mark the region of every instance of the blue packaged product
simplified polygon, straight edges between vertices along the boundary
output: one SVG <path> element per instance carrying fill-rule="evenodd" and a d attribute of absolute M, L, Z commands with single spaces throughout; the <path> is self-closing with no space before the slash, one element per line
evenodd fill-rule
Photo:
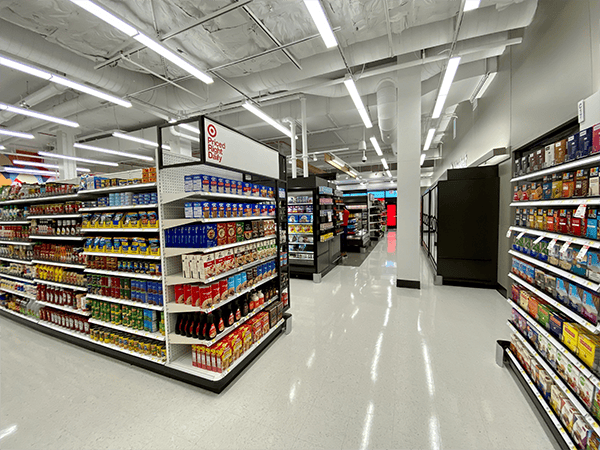
<path fill-rule="evenodd" d="M 190 219 L 194 217 L 194 213 L 193 208 L 194 203 L 190 202 L 186 202 L 184 206 L 184 215 L 186 219 Z"/>
<path fill-rule="evenodd" d="M 582 297 L 583 289 L 577 287 L 577 285 L 568 282 L 569 301 L 569 305 L 572 310 L 581 313 L 583 302 Z"/>
<path fill-rule="evenodd" d="M 556 313 L 551 313 L 549 320 L 549 329 L 550 333 L 556 337 L 560 342 L 562 339 L 562 333 L 564 320 L 560 315 Z"/>
<path fill-rule="evenodd" d="M 217 246 L 217 228 L 216 224 L 204 224 L 206 237 L 206 247 L 201 247 L 204 248 L 209 248 Z"/>
<path fill-rule="evenodd" d="M 139 194 L 134 194 L 132 198 L 132 204 L 134 205 L 138 205 L 139 203 Z"/>
<path fill-rule="evenodd" d="M 241 278 L 241 284 L 243 289 L 245 289 L 247 286 L 248 281 L 247 276 L 245 271 L 240 274 Z"/>
<path fill-rule="evenodd" d="M 527 321 L 526 332 L 527 337 L 532 344 L 537 348 L 538 344 L 538 333 L 535 327 L 531 326 Z"/>
<path fill-rule="evenodd" d="M 192 175 L 193 183 L 193 190 L 194 192 L 198 192 L 202 190 L 202 176 L 200 175 Z"/>
<path fill-rule="evenodd" d="M 576 157 L 581 158 L 589 156 L 590 152 L 593 147 L 593 128 L 591 127 L 579 132 L 579 138 L 578 149 Z"/>
<path fill-rule="evenodd" d="M 600 252 L 594 249 L 589 249 L 587 255 L 587 278 L 595 282 L 600 282 Z"/>
<path fill-rule="evenodd" d="M 578 152 L 579 142 L 579 137 L 577 134 L 570 136 L 567 140 L 567 149 L 565 157 L 565 162 L 575 160 Z"/>
<path fill-rule="evenodd" d="M 192 175 L 185 175 L 184 178 L 184 191 L 187 192 L 193 192 L 193 180 Z"/>
<path fill-rule="evenodd" d="M 203 209 L 202 207 L 203 203 L 199 202 L 194 202 L 193 205 L 193 218 L 202 218 L 203 216 Z"/>
<path fill-rule="evenodd" d="M 556 288 L 557 300 L 564 304 L 568 306 L 569 304 L 569 300 L 568 285 L 570 284 L 561 278 L 557 278 L 556 281 Z"/>
<path fill-rule="evenodd" d="M 262 278 L 264 274 L 264 265 L 262 264 L 257 266 L 257 277 L 259 280 L 262 279 Z"/>
<path fill-rule="evenodd" d="M 242 284 L 242 280 L 241 273 L 235 275 L 235 290 L 237 294 L 243 290 Z"/>
<path fill-rule="evenodd" d="M 206 175 L 201 175 L 201 191 L 204 192 L 210 192 L 210 176 Z"/>

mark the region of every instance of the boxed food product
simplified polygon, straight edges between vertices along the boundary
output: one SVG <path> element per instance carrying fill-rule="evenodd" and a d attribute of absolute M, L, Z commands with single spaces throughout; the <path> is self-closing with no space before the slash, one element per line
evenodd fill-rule
<path fill-rule="evenodd" d="M 556 296 L 557 300 L 565 305 L 569 306 L 569 283 L 563 279 L 556 277 Z"/>
<path fill-rule="evenodd" d="M 555 412 L 559 414 L 564 404 L 566 397 L 562 391 L 557 387 L 559 386 L 552 384 L 551 390 L 550 405 Z"/>
<path fill-rule="evenodd" d="M 579 340 L 579 334 L 584 330 L 583 327 L 575 323 L 569 322 L 563 322 L 563 326 L 562 341 L 568 349 L 577 355 Z"/>
<path fill-rule="evenodd" d="M 596 324 L 598 321 L 598 312 L 600 308 L 600 297 L 594 293 L 583 288 L 581 297 L 582 303 L 580 312 L 582 316 L 593 324 Z"/>
<path fill-rule="evenodd" d="M 592 432 L 588 434 L 588 439 L 587 450 L 599 450 L 600 448 L 600 438 L 596 433 Z"/>
<path fill-rule="evenodd" d="M 568 359 L 566 363 L 566 379 L 568 384 L 574 392 L 577 392 L 579 380 L 581 373 Z M 564 355 L 563 357 L 565 359 L 567 359 Z"/>
<path fill-rule="evenodd" d="M 567 148 L 565 162 L 575 160 L 577 154 L 579 150 L 579 137 L 576 133 L 575 135 L 569 136 L 567 140 Z"/>
<path fill-rule="evenodd" d="M 587 157 L 590 153 L 593 147 L 593 131 L 592 127 L 579 131 L 578 138 L 578 146 L 576 154 L 576 159 Z"/>
<path fill-rule="evenodd" d="M 580 169 L 576 171 L 575 180 L 574 197 L 583 197 L 587 196 L 588 192 L 588 169 Z"/>
<path fill-rule="evenodd" d="M 552 199 L 560 199 L 562 195 L 563 186 L 562 179 L 562 174 L 556 173 L 552 175 Z"/>
<path fill-rule="evenodd" d="M 574 423 L 578 414 L 577 410 L 567 398 L 560 412 L 560 416 L 565 427 L 571 434 L 573 427 Z"/>
<path fill-rule="evenodd" d="M 555 337 L 559 340 L 561 340 L 564 321 L 563 317 L 557 312 L 553 312 L 550 316 L 549 321 L 549 332 Z"/>
<path fill-rule="evenodd" d="M 595 388 L 594 384 L 581 372 L 577 381 L 577 387 L 576 391 L 584 403 L 588 410 L 592 411 L 593 397 L 594 399 Z"/>
<path fill-rule="evenodd" d="M 545 147 L 544 150 L 545 155 L 544 156 L 544 160 L 543 167 L 545 168 L 553 166 L 554 164 L 555 153 L 554 144 L 552 144 Z"/>
<path fill-rule="evenodd" d="M 593 369 L 597 368 L 600 361 L 600 351 L 598 351 L 600 346 L 600 342 L 598 337 L 583 333 L 579 333 L 578 349 L 577 354 L 582 361 L 589 367 Z"/>
<path fill-rule="evenodd" d="M 591 280 L 596 282 L 600 282 L 600 252 L 594 249 L 589 249 L 587 253 L 587 277 Z"/>
<path fill-rule="evenodd" d="M 569 307 L 574 311 L 580 313 L 582 308 L 582 297 L 583 289 L 572 283 L 569 283 Z"/>
<path fill-rule="evenodd" d="M 550 400 L 551 388 L 553 384 L 551 376 L 545 371 L 539 374 L 539 379 L 538 386 L 541 394 L 547 402 Z"/>
<path fill-rule="evenodd" d="M 575 444 L 578 448 L 582 449 L 586 449 L 588 444 L 588 437 L 591 432 L 591 428 L 586 421 L 580 414 L 578 416 L 572 427 L 572 436 Z"/>
<path fill-rule="evenodd" d="M 542 334 L 538 334 L 538 350 L 543 357 L 547 359 L 548 359 L 548 340 Z"/>
<path fill-rule="evenodd" d="M 555 164 L 561 164 L 565 162 L 567 149 L 567 140 L 565 139 L 555 143 Z"/>

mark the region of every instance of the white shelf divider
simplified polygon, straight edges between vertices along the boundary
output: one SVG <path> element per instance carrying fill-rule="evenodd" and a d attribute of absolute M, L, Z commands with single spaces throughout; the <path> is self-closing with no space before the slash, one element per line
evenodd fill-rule
<path fill-rule="evenodd" d="M 156 227 L 151 228 L 149 227 L 137 227 L 133 228 L 81 228 L 82 232 L 128 232 L 143 233 L 158 232 L 160 228 Z"/>
<path fill-rule="evenodd" d="M 600 284 L 591 281 L 566 271 L 562 269 L 552 265 L 545 263 L 527 255 L 521 253 L 510 249 L 508 253 L 532 264 L 545 269 L 554 273 L 562 277 L 581 285 L 593 290 L 597 292 L 600 288 Z"/>
<path fill-rule="evenodd" d="M 80 315 L 86 316 L 90 316 L 92 312 L 88 311 L 85 311 L 77 309 L 75 309 L 71 307 L 63 305 L 58 305 L 53 303 L 40 301 L 41 300 L 37 300 L 37 304 L 38 303 L 45 306 L 57 309 L 66 311 Z"/>
<path fill-rule="evenodd" d="M 38 319 L 34 317 L 24 314 L 15 312 L 15 311 L 9 309 L 2 306 L 0 306 L 0 310 L 13 315 L 17 317 L 20 317 L 32 322 L 37 323 L 38 323 Z"/>
<path fill-rule="evenodd" d="M 20 264 L 28 265 L 32 265 L 34 263 L 30 260 L 22 260 L 13 258 L 5 257 L 0 257 L 0 261 L 2 261 Z"/>
<path fill-rule="evenodd" d="M 238 273 L 242 271 L 263 263 L 275 260 L 278 257 L 274 256 L 272 257 L 266 258 L 259 260 L 253 262 L 236 268 L 230 271 L 222 273 L 204 280 L 193 278 L 185 278 L 181 272 L 176 274 L 166 276 L 166 284 L 169 285 L 186 284 L 197 283 L 208 284 L 221 279 Z"/>
<path fill-rule="evenodd" d="M 163 220 L 162 228 L 167 229 L 175 227 L 182 226 L 194 223 L 209 223 L 232 222 L 248 221 L 257 220 L 266 220 L 270 219 L 275 220 L 275 216 L 253 216 L 249 217 L 237 217 L 215 218 L 189 218 L 171 219 L 167 219 Z"/>
<path fill-rule="evenodd" d="M 539 200 L 525 201 L 513 202 L 509 205 L 512 207 L 523 207 L 525 208 L 535 206 L 577 206 L 582 204 L 589 205 L 596 205 L 600 204 L 600 198 L 572 198 L 570 199 Z"/>
<path fill-rule="evenodd" d="M 0 208 L 2 205 L 23 204 L 37 203 L 50 202 L 55 202 L 65 200 L 71 200 L 79 198 L 81 194 L 75 193 L 77 194 L 69 194 L 53 196 L 40 197 L 20 199 L 12 200 L 0 201 Z"/>
<path fill-rule="evenodd" d="M 165 250 L 165 257 L 169 257 L 178 256 L 190 253 L 210 253 L 237 247 L 243 245 L 260 242 L 268 240 L 272 240 L 276 239 L 276 235 L 272 235 L 263 237 L 249 240 L 240 241 L 235 243 L 218 246 L 207 248 L 196 248 L 174 247 L 167 247 Z"/>
<path fill-rule="evenodd" d="M 8 220 L 0 221 L 0 226 L 23 225 L 28 225 L 29 223 L 29 221 L 25 219 L 23 220 Z"/>
<path fill-rule="evenodd" d="M 133 352 L 115 345 L 97 341 L 90 339 L 91 342 L 97 345 L 108 348 L 142 359 L 156 363 L 162 365 L 166 364 L 159 359 L 155 357 L 135 352 Z"/>
<path fill-rule="evenodd" d="M 154 203 L 152 204 L 135 205 L 115 206 L 102 206 L 81 208 L 79 211 L 84 212 L 107 211 L 135 210 L 138 209 L 154 209 L 158 207 L 158 204 Z"/>
<path fill-rule="evenodd" d="M 207 199 L 207 200 L 214 199 L 221 199 L 242 200 L 245 202 L 268 202 L 270 203 L 275 202 L 275 199 L 270 197 L 258 197 L 233 194 L 215 193 L 211 192 L 193 191 L 195 192 L 172 193 L 162 194 L 162 200 L 163 204 L 171 203 L 176 201 L 189 199 L 191 200 L 198 199 L 196 200 Z"/>
<path fill-rule="evenodd" d="M 149 190 L 156 187 L 158 183 L 154 182 L 152 183 L 142 183 L 129 185 L 119 186 L 113 186 L 105 188 L 91 189 L 80 190 L 80 194 L 87 194 L 91 195 L 108 193 L 113 192 L 132 191 Z"/>
<path fill-rule="evenodd" d="M 90 251 L 92 252 L 83 252 L 84 255 L 91 256 L 105 256 L 122 258 L 137 259 L 160 260 L 162 256 L 158 255 L 148 255 L 134 254 L 114 253 L 100 252 L 96 252 Z M 87 268 L 86 266 L 82 266 L 83 269 Z"/>
<path fill-rule="evenodd" d="M 35 259 L 31 261 L 33 264 L 50 265 L 54 266 L 70 268 L 77 269 L 84 269 L 87 267 L 84 265 L 59 262 L 52 261 L 38 260 Z"/>
<path fill-rule="evenodd" d="M 148 332 L 110 323 L 111 322 L 106 322 L 96 319 L 90 318 L 88 323 L 114 329 L 132 334 L 138 335 L 144 337 L 154 339 L 160 341 L 164 341 L 166 337 L 158 332 L 154 333 Z"/>
<path fill-rule="evenodd" d="M 32 279 L 30 279 L 18 276 L 8 274 L 0 273 L 0 277 L 3 278 L 9 279 L 25 283 L 26 283 L 32 284 L 36 282 Z"/>
<path fill-rule="evenodd" d="M 160 305 L 156 305 L 144 303 L 139 302 L 125 299 L 119 299 L 111 297 L 87 293 L 86 298 L 89 299 L 93 299 L 119 304 L 131 306 L 139 308 L 156 310 L 161 311 L 165 308 Z"/>
<path fill-rule="evenodd" d="M 84 286 L 79 286 L 73 285 L 57 282 L 47 280 L 37 279 L 33 280 L 37 283 L 67 289 L 86 292 L 88 287 Z"/>
<path fill-rule="evenodd" d="M 144 274 L 132 272 L 116 271 L 112 271 L 86 268 L 83 272 L 88 273 L 115 276 L 132 278 L 137 279 L 157 280 L 161 280 L 162 278 L 161 276 Z"/>
<path fill-rule="evenodd" d="M 522 232 L 526 234 L 537 236 L 541 236 L 550 239 L 557 239 L 558 241 L 569 242 L 583 246 L 586 245 L 593 248 L 600 248 L 600 241 L 582 238 L 556 233 L 549 232 L 521 227 L 511 226 L 509 229 L 514 232 Z"/>
<path fill-rule="evenodd" d="M 0 291 L 8 292 L 9 293 L 22 297 L 34 300 L 36 300 L 36 296 L 31 294 L 29 294 L 23 291 L 18 291 L 8 288 L 0 287 Z"/>
<path fill-rule="evenodd" d="M 30 239 L 33 240 L 49 240 L 72 241 L 81 241 L 86 239 L 86 237 L 82 236 L 66 236 L 46 235 L 30 235 Z"/>
<path fill-rule="evenodd" d="M 33 245 L 31 242 L 27 241 L 17 241 L 5 239 L 0 239 L 0 244 L 9 245 L 31 246 Z"/>
<path fill-rule="evenodd" d="M 82 214 L 76 213 L 72 213 L 68 214 L 59 214 L 37 215 L 30 215 L 26 218 L 29 220 L 38 219 L 64 219 L 79 218 L 83 215 Z"/>

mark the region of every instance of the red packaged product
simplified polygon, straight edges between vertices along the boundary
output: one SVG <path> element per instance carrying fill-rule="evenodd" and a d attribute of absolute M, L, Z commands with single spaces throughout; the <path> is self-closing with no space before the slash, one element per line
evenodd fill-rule
<path fill-rule="evenodd" d="M 187 305 L 191 305 L 192 303 L 192 294 L 191 285 L 189 284 L 185 284 L 184 287 L 184 303 Z"/>
<path fill-rule="evenodd" d="M 211 306 L 212 304 L 212 290 L 210 286 L 204 286 L 200 288 L 200 305 L 198 305 L 202 308 L 207 308 Z"/>
<path fill-rule="evenodd" d="M 219 285 L 220 299 L 222 301 L 226 300 L 228 297 L 228 284 L 227 279 L 218 282 Z"/>
<path fill-rule="evenodd" d="M 175 303 L 184 303 L 185 299 L 184 298 L 184 286 L 182 285 L 175 285 L 174 288 L 175 299 Z"/>
<path fill-rule="evenodd" d="M 221 299 L 220 296 L 220 283 L 216 282 L 216 283 L 211 284 L 210 289 L 211 287 L 212 303 L 213 305 L 219 303 Z"/>
<path fill-rule="evenodd" d="M 191 305 L 195 307 L 197 307 L 201 305 L 200 292 L 200 286 L 196 285 L 195 285 L 191 287 L 192 293 L 191 291 L 192 297 L 192 301 Z"/>

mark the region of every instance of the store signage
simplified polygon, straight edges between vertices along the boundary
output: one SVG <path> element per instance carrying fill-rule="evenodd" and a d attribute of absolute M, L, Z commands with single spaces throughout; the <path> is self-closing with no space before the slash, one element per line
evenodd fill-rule
<path fill-rule="evenodd" d="M 385 198 L 385 191 L 371 191 L 368 193 L 373 194 L 374 198 L 378 199 L 382 199 Z"/>
<path fill-rule="evenodd" d="M 589 247 L 588 245 L 584 245 L 579 252 L 576 259 L 578 260 L 576 261 L 582 262 L 584 259 L 586 254 L 589 249 Z"/>
<path fill-rule="evenodd" d="M 332 195 L 333 195 L 333 190 L 331 187 L 323 186 L 319 186 L 319 194 Z"/>
<path fill-rule="evenodd" d="M 388 190 L 387 192 L 386 190 L 385 197 L 388 198 L 397 198 L 397 190 Z"/>
<path fill-rule="evenodd" d="M 581 123 L 585 121 L 585 100 L 582 100 L 578 102 L 578 122 Z"/>
<path fill-rule="evenodd" d="M 279 163 L 279 153 L 275 150 L 268 147 L 209 119 L 204 117 L 204 149 L 206 162 L 217 165 L 278 179 L 280 174 Z"/>

